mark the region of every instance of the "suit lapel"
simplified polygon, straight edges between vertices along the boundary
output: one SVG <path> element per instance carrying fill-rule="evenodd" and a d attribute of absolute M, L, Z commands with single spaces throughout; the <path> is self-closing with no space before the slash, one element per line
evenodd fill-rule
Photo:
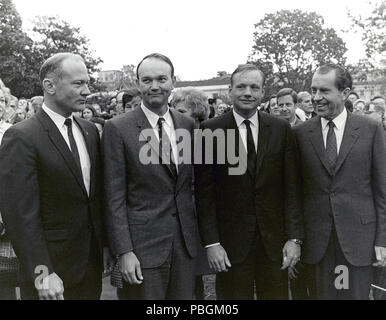
<path fill-rule="evenodd" d="M 359 127 L 355 124 L 354 117 L 350 114 L 352 113 L 347 112 L 347 118 L 344 132 L 337 160 L 335 168 L 335 174 L 339 170 L 345 160 L 347 156 L 354 144 L 357 140 L 359 136 L 359 135 L 357 131 Z"/>
<path fill-rule="evenodd" d="M 48 135 L 53 144 L 62 156 L 73 175 L 76 180 L 86 196 L 88 196 L 86 191 L 82 177 L 82 173 L 79 170 L 78 166 L 77 166 L 70 149 L 67 144 L 62 135 L 59 131 L 55 124 L 47 114 L 41 109 L 36 115 L 39 120 L 42 124 L 45 129 L 48 133 Z"/>
<path fill-rule="evenodd" d="M 257 156 L 256 165 L 256 177 L 257 177 L 265 154 L 266 154 L 271 134 L 271 127 L 267 120 L 262 112 L 258 112 L 258 121 L 259 125 L 258 140 Z"/>
<path fill-rule="evenodd" d="M 310 130 L 310 133 L 309 138 L 314 149 L 316 153 L 323 165 L 330 175 L 334 175 L 330 167 L 324 145 L 322 131 L 320 117 L 318 116 L 313 120 L 307 120 L 310 121 L 314 121 L 314 122 Z"/>

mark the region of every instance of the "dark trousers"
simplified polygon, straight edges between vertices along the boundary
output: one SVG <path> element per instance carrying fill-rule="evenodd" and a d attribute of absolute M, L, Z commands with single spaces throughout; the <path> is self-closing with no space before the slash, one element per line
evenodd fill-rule
<path fill-rule="evenodd" d="M 316 293 L 317 299 L 322 300 L 369 300 L 370 287 L 372 280 L 372 266 L 356 267 L 351 265 L 344 256 L 338 240 L 335 227 L 333 225 L 327 250 L 321 261 L 315 265 Z M 336 288 L 336 281 L 338 276 L 342 275 L 342 272 L 335 273 L 337 266 L 343 266 L 347 267 L 348 283 L 348 289 L 343 288 L 343 289 Z M 337 283 L 340 283 L 339 278 Z"/>
<path fill-rule="evenodd" d="M 65 300 L 99 300 L 101 295 L 102 289 L 102 277 L 101 258 L 98 252 L 96 239 L 91 242 L 89 259 L 86 272 L 82 280 L 77 284 L 68 288 L 64 282 L 64 293 L 63 295 Z M 36 289 L 33 284 L 22 284 L 20 288 L 21 300 L 35 300 L 39 299 L 38 294 Z"/>
<path fill-rule="evenodd" d="M 123 284 L 123 288 L 117 288 L 118 299 L 123 300 L 189 300 L 193 299 L 195 279 L 195 260 L 188 255 L 183 238 L 178 215 L 174 220 L 174 236 L 171 251 L 166 261 L 161 266 L 154 268 L 142 268 L 143 282 L 139 285 L 131 285 L 125 282 Z"/>
<path fill-rule="evenodd" d="M 254 286 L 256 289 L 256 295 L 258 300 L 271 300 L 280 299 L 284 300 L 288 299 L 288 283 L 287 270 L 281 271 L 281 260 L 275 261 L 271 261 L 267 255 L 259 232 L 256 232 L 255 239 L 246 259 L 241 264 L 232 264 L 232 267 L 226 272 L 217 273 L 216 277 L 217 283 L 217 294 L 218 300 L 254 300 Z"/>
<path fill-rule="evenodd" d="M 297 272 L 296 274 L 296 278 L 290 280 L 290 288 L 292 300 L 315 300 L 316 298 L 315 270 L 314 266 L 309 265 L 299 261 L 295 267 Z"/>

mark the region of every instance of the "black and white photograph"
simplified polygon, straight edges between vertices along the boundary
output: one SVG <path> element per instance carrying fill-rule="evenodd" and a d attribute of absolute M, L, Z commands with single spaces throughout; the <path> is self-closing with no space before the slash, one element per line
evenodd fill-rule
<path fill-rule="evenodd" d="M 0 0 L 0 302 L 15 300 L 121 300 L 139 303 L 141 316 L 183 318 L 242 315 L 242 301 L 386 300 L 386 0 L 333 0 L 317 1 L 295 0 L 224 0 L 104 1 Z"/>

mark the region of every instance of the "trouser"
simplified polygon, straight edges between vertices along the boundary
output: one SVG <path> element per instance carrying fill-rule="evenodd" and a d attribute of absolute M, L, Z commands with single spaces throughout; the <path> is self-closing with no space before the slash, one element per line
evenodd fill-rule
<path fill-rule="evenodd" d="M 241 264 L 232 264 L 232 267 L 226 272 L 217 273 L 216 277 L 217 281 L 217 296 L 219 300 L 250 300 L 254 299 L 254 288 L 256 288 L 256 295 L 258 300 L 269 300 L 280 299 L 284 300 L 288 299 L 288 283 L 287 270 L 281 270 L 281 260 L 275 261 L 270 260 L 265 250 L 259 231 L 257 230 L 254 240 L 246 259 Z"/>
<path fill-rule="evenodd" d="M 118 288 L 117 291 L 118 298 L 121 300 L 182 300 L 189 300 L 193 299 L 195 279 L 195 268 L 196 262 L 188 254 L 183 237 L 178 215 L 176 215 L 174 221 L 174 234 L 172 246 L 169 256 L 163 264 L 155 268 L 143 268 L 141 269 L 144 280 L 140 285 L 131 285 L 125 281 L 122 288 Z"/>
<path fill-rule="evenodd" d="M 329 241 L 328 247 L 324 256 L 320 262 L 315 265 L 316 293 L 317 299 L 322 300 L 369 300 L 370 287 L 372 280 L 372 266 L 356 267 L 351 265 L 344 256 L 337 237 L 335 226 L 333 225 Z"/>

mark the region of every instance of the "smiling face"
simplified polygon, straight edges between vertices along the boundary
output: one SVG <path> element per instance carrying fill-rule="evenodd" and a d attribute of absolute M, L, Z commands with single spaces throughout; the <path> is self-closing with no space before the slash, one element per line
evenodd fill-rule
<path fill-rule="evenodd" d="M 256 70 L 251 70 L 234 74 L 232 86 L 230 90 L 230 96 L 232 100 L 233 106 L 235 111 L 242 116 L 247 119 L 254 115 L 257 110 L 258 105 L 259 106 L 264 95 L 263 82 L 263 78 L 260 72 Z"/>
<path fill-rule="evenodd" d="M 351 89 L 347 88 L 341 91 L 337 88 L 336 83 L 336 75 L 334 70 L 332 70 L 325 74 L 315 73 L 312 79 L 312 83 L 311 87 L 312 93 L 312 100 L 315 107 L 315 111 L 319 116 L 323 117 L 328 120 L 332 120 L 338 116 L 342 112 L 344 108 L 344 103 L 350 90 Z"/>
<path fill-rule="evenodd" d="M 142 100 L 145 106 L 157 113 L 161 110 L 166 110 L 168 99 L 174 87 L 174 83 L 175 81 L 171 74 L 172 70 L 170 65 L 164 61 L 156 58 L 148 58 L 141 63 L 138 72 L 138 85 L 142 95 Z"/>

